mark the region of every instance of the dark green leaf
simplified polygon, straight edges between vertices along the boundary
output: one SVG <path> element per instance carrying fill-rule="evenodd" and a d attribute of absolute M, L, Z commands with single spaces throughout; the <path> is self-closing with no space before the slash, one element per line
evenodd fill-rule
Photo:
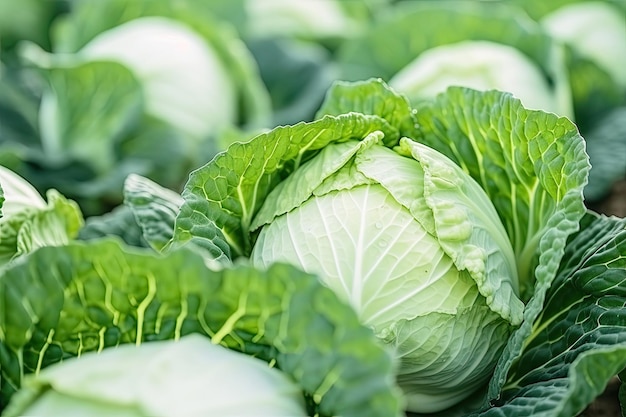
<path fill-rule="evenodd" d="M 602 393 L 610 380 L 626 366 L 626 220 L 595 215 L 590 213 L 581 221 L 581 231 L 569 241 L 557 275 L 546 296 L 542 311 L 533 325 L 531 335 L 525 340 L 521 356 L 515 360 L 506 378 L 506 382 L 492 408 L 480 414 L 481 417 L 496 416 L 522 416 L 569 417 L 581 412 L 597 396 Z"/>
<path fill-rule="evenodd" d="M 207 268 L 202 258 L 189 251 L 181 250 L 160 256 L 152 252 L 126 250 L 116 241 L 95 241 L 55 248 L 43 248 L 4 271 L 0 278 L 0 299 L 4 300 L 0 315 L 0 360 L 3 383 L 0 389 L 1 408 L 20 385 L 21 377 L 65 358 L 119 344 L 175 339 L 192 332 L 208 335 L 214 342 L 268 361 L 275 361 L 277 367 L 290 376 L 310 399 L 311 412 L 324 416 L 383 417 L 400 416 L 401 403 L 393 379 L 393 365 L 391 357 L 377 342 L 372 332 L 359 324 L 356 314 L 313 276 L 286 265 L 275 265 L 264 272 L 242 265 L 216 272 Z"/>

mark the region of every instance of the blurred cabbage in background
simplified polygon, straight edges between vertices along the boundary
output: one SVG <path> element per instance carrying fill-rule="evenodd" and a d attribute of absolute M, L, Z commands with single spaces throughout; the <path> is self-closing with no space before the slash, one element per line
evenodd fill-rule
<path fill-rule="evenodd" d="M 179 191 L 189 171 L 203 164 L 234 140 L 246 140 L 261 130 L 313 119 L 330 85 L 337 79 L 352 80 L 381 77 L 418 107 L 451 85 L 510 91 L 527 105 L 573 119 L 586 139 L 593 168 L 585 194 L 590 203 L 606 197 L 615 182 L 626 177 L 626 3 L 620 1 L 542 0 L 463 1 L 215 0 L 142 1 L 30 0 L 18 3 L 4 1 L 0 6 L 0 163 L 24 176 L 41 191 L 52 187 L 77 200 L 87 215 L 105 213 L 121 202 L 122 181 L 133 172 Z"/>

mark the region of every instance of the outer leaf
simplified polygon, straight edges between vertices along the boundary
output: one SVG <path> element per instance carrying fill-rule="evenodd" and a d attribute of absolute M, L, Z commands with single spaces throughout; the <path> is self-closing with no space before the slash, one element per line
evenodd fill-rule
<path fill-rule="evenodd" d="M 8 217 L 26 210 L 33 210 L 45 208 L 46 202 L 35 188 L 26 180 L 14 172 L 0 165 L 0 186 L 2 186 L 2 198 L 3 204 L 0 205 L 3 209 L 3 216 Z"/>
<path fill-rule="evenodd" d="M 115 146 L 140 120 L 143 109 L 143 99 L 140 85 L 132 73 L 121 64 L 113 62 L 90 62 L 88 63 L 55 67 L 47 70 L 46 74 L 51 88 L 43 95 L 40 113 L 40 126 L 42 134 L 42 145 L 51 163 L 61 164 L 73 160 L 82 161 L 100 173 L 110 170 L 115 165 Z M 40 60 L 44 57 L 32 57 Z"/>
<path fill-rule="evenodd" d="M 338 115 L 351 112 L 357 112 L 369 115 L 376 115 L 385 119 L 392 125 L 398 128 L 403 136 L 411 135 L 417 127 L 415 112 L 406 98 L 390 89 L 382 79 L 371 79 L 366 81 L 348 82 L 336 81 L 327 93 L 325 101 L 317 113 L 318 118 L 324 115 Z"/>
<path fill-rule="evenodd" d="M 579 220 L 584 213 L 582 190 L 587 180 L 589 165 L 582 138 L 575 127 L 569 120 L 544 112 L 524 109 L 520 101 L 507 94 L 494 91 L 485 93 L 453 86 L 434 102 L 427 105 L 417 114 L 420 130 L 416 132 L 418 139 L 448 156 L 479 182 L 492 201 L 507 231 L 517 257 L 523 296 L 528 299 L 533 290 L 533 277 L 537 271 L 537 280 L 548 285 L 556 271 L 567 236 L 577 230 Z"/>
<path fill-rule="evenodd" d="M 351 113 L 338 116 L 327 116 L 313 122 L 280 127 L 258 136 L 253 141 L 232 144 L 227 151 L 217 155 L 210 163 L 191 173 L 182 195 L 185 201 L 176 220 L 174 242 L 196 236 L 212 238 L 217 228 L 231 247 L 234 256 L 249 255 L 251 248 L 250 224 L 266 195 L 286 175 L 329 143 L 363 138 L 373 131 L 380 130 L 386 133 L 384 139 L 390 143 L 398 140 L 398 131 L 380 117 Z"/>
<path fill-rule="evenodd" d="M 490 397 L 496 398 L 511 363 L 519 355 L 523 342 L 529 335 L 531 326 L 541 309 L 546 292 L 554 277 L 563 254 L 566 238 L 578 229 L 578 223 L 585 211 L 582 194 L 589 168 L 588 159 L 584 151 L 584 143 L 576 128 L 569 120 L 547 113 L 524 109 L 518 100 L 507 94 L 496 92 L 481 93 L 463 88 L 450 88 L 447 93 L 441 95 L 418 114 L 418 121 L 420 125 L 419 140 L 447 155 L 479 182 L 492 201 L 507 231 L 517 257 L 522 295 L 527 301 L 532 296 L 526 307 L 524 323 L 511 338 L 496 370 L 490 390 Z"/>
<path fill-rule="evenodd" d="M 121 205 L 116 207 L 111 211 L 105 214 L 98 216 L 91 216 L 87 218 L 84 227 L 81 228 L 78 235 L 78 239 L 83 240 L 90 240 L 103 238 L 109 236 L 116 236 L 122 239 L 128 245 L 132 246 L 149 248 L 150 246 L 143 236 L 143 231 L 137 222 L 135 216 L 129 206 Z"/>
<path fill-rule="evenodd" d="M 17 235 L 17 249 L 16 256 L 22 255 L 33 251 L 38 248 L 46 246 L 61 246 L 67 243 L 76 236 L 83 223 L 83 218 L 78 205 L 74 202 L 65 198 L 55 190 L 51 190 L 47 193 L 48 207 L 44 210 L 40 210 L 28 216 L 20 228 Z"/>
<path fill-rule="evenodd" d="M 173 236 L 175 220 L 183 200 L 179 194 L 163 187 L 147 178 L 132 174 L 126 180 L 124 186 L 125 204 L 129 206 L 137 222 L 142 229 L 144 238 L 156 251 L 160 251 L 170 241 Z"/>
<path fill-rule="evenodd" d="M 182 0 L 174 2 L 166 0 L 141 0 L 130 2 L 123 0 L 111 0 L 104 2 L 96 2 L 88 0 L 79 0 L 69 15 L 58 21 L 53 30 L 56 52 L 77 52 L 98 34 L 136 18 L 150 16 L 162 16 L 174 19 L 188 26 L 201 35 L 213 47 L 223 60 L 238 88 L 239 108 L 242 112 L 239 122 L 250 126 L 264 124 L 268 116 L 268 112 L 271 107 L 268 95 L 256 71 L 253 59 L 248 51 L 228 24 L 214 19 L 210 3 L 191 0 Z"/>
<path fill-rule="evenodd" d="M 44 208 L 35 207 L 25 209 L 9 217 L 0 218 L 0 267 L 16 257 L 30 252 L 40 247 L 49 246 L 64 245 L 77 235 L 83 223 L 82 213 L 76 203 L 65 198 L 55 190 L 51 190 L 47 193 L 48 203 Z"/>
<path fill-rule="evenodd" d="M 5 149 L 10 144 L 23 151 L 26 149 L 31 150 L 39 147 L 38 117 L 38 110 L 40 98 L 38 88 L 38 75 L 26 70 L 13 67 L 8 68 L 3 66 L 0 75 L 0 143 Z"/>
<path fill-rule="evenodd" d="M 547 294 L 541 313 L 532 327 L 532 333 L 524 342 L 524 347 L 520 357 L 513 364 L 495 406 L 479 416 L 576 416 L 603 391 L 611 378 L 626 366 L 626 220 L 588 214 L 582 221 L 582 230 L 569 241 L 556 278 Z"/>
<path fill-rule="evenodd" d="M 309 398 L 312 414 L 352 416 L 400 416 L 400 403 L 393 380 L 391 357 L 377 343 L 372 331 L 360 325 L 354 312 L 314 277 L 285 265 L 276 265 L 263 272 L 244 265 L 217 272 L 207 269 L 202 258 L 184 250 L 172 252 L 165 256 L 144 252 L 126 252 L 116 241 L 101 241 L 88 244 L 72 244 L 66 247 L 43 248 L 6 270 L 0 278 L 0 299 L 4 300 L 0 314 L 0 359 L 3 382 L 0 399 L 3 405 L 19 385 L 23 374 L 35 372 L 64 358 L 120 344 L 175 339 L 191 333 L 207 334 L 216 343 L 271 361 L 300 385 Z"/>

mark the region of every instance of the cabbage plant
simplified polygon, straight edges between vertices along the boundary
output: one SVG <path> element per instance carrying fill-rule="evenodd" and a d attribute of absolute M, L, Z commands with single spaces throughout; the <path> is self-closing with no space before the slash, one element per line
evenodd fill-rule
<path fill-rule="evenodd" d="M 34 415 L 41 416 L 100 416 L 109 415 L 135 417 L 156 415 L 169 416 L 234 416 L 250 415 L 272 417 L 303 417 L 307 415 L 300 387 L 281 372 L 261 360 L 211 343 L 209 338 L 194 333 L 177 341 L 171 340 L 142 344 L 138 346 L 128 344 L 98 352 L 91 352 L 51 366 L 36 375 L 31 375 L 24 380 L 20 393 L 14 397 L 4 416 Z"/>
<path fill-rule="evenodd" d="M 0 81 L 0 121 L 14 128 L 1 138 L 7 153 L 0 158 L 42 190 L 53 188 L 78 201 L 87 215 L 102 214 L 121 202 L 120 191 L 124 180 L 131 172 L 144 175 L 172 188 L 180 188 L 187 172 L 224 147 L 221 138 L 225 132 L 260 128 L 269 123 L 270 101 L 252 56 L 228 22 L 218 20 L 204 3 L 183 0 L 174 4 L 163 0 L 131 2 L 116 0 L 104 2 L 80 1 L 72 2 L 69 12 L 57 17 L 51 26 L 51 51 L 45 50 L 35 43 L 24 41 L 18 45 L 21 67 L 12 68 Z M 35 90 L 34 98 L 26 93 Z"/>
<path fill-rule="evenodd" d="M 378 344 L 371 330 L 361 325 L 352 309 L 321 284 L 316 277 L 283 263 L 261 271 L 243 263 L 219 271 L 208 268 L 205 259 L 189 246 L 161 254 L 150 249 L 130 248 L 116 239 L 106 238 L 40 248 L 0 269 L 0 376 L 0 414 L 17 415 L 32 413 L 43 415 L 168 415 L 292 415 L 401 417 L 404 403 L 393 380 L 394 358 Z M 219 406 L 231 403 L 230 411 Z"/>
<path fill-rule="evenodd" d="M 561 45 L 553 40 L 539 23 L 529 18 L 521 9 L 506 3 L 448 1 L 444 2 L 401 2 L 388 8 L 375 19 L 370 29 L 343 44 L 338 51 L 342 79 L 361 80 L 370 77 L 381 77 L 399 91 L 405 93 L 416 107 L 423 100 L 429 100 L 449 86 L 461 86 L 484 90 L 495 89 L 513 93 L 526 107 L 553 112 L 562 116 L 573 117 L 572 96 L 565 64 L 565 53 Z"/>
<path fill-rule="evenodd" d="M 395 352 L 400 364 L 395 376 L 406 397 L 409 411 L 425 413 L 444 410 L 462 401 L 487 383 L 501 357 L 511 354 L 511 340 L 528 331 L 524 323 L 532 323 L 559 264 L 567 236 L 574 232 L 584 211 L 582 191 L 589 168 L 582 139 L 571 121 L 542 111 L 528 110 L 509 94 L 452 88 L 415 112 L 406 99 L 378 80 L 351 84 L 339 83 L 331 90 L 315 121 L 276 128 L 245 143 L 234 144 L 206 165 L 192 173 L 185 188 L 170 247 L 187 243 L 203 248 L 205 255 L 230 260 L 248 258 L 259 267 L 268 267 L 274 262 L 288 262 L 318 275 L 325 284 L 355 309 L 361 321 Z"/>
<path fill-rule="evenodd" d="M 394 150 L 382 145 L 383 132 L 375 132 L 362 140 L 327 145 L 318 156 L 304 164 L 269 193 L 250 227 L 252 232 L 260 230 L 250 256 L 254 265 L 268 267 L 275 262 L 287 262 L 318 275 L 332 289 L 354 307 L 363 323 L 371 327 L 379 337 L 394 347 L 401 360 L 398 380 L 408 399 L 408 410 L 424 413 L 443 410 L 470 395 L 488 378 L 513 326 L 520 325 L 524 306 L 519 297 L 519 286 L 514 253 L 503 226 L 487 195 L 471 177 L 442 154 L 407 138 L 402 138 Z M 458 333 L 463 328 L 462 344 Z"/>
<path fill-rule="evenodd" d="M 569 45 L 578 53 L 596 63 L 610 75 L 622 89 L 626 89 L 626 73 L 623 69 L 626 65 L 626 27 L 624 23 L 623 7 L 609 2 L 597 1 L 583 1 L 562 6 L 542 17 L 540 21 L 543 27 L 556 39 Z"/>
<path fill-rule="evenodd" d="M 67 199 L 57 191 L 52 189 L 47 192 L 47 202 L 31 184 L 14 172 L 0 165 L 0 267 L 10 262 L 17 257 L 33 251 L 42 246 L 63 246 L 76 237 L 83 224 L 82 214 L 77 204 L 73 201 Z"/>
<path fill-rule="evenodd" d="M 390 86 L 407 96 L 411 102 L 416 104 L 433 98 L 450 86 L 455 85 L 482 90 L 494 89 L 509 92 L 518 97 L 527 108 L 563 113 L 563 109 L 541 69 L 526 56 L 514 47 L 490 41 L 467 41 L 433 47 L 424 51 L 392 77 L 389 81 Z"/>

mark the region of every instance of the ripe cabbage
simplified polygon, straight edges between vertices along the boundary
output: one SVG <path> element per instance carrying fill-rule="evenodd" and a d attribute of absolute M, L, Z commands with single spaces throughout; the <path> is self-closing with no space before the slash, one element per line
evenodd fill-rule
<path fill-rule="evenodd" d="M 81 50 L 80 54 L 90 60 L 110 60 L 120 62 L 129 68 L 135 74 L 142 84 L 148 113 L 169 123 L 199 140 L 226 126 L 236 124 L 237 118 L 237 92 L 227 66 L 213 48 L 197 33 L 177 20 L 160 17 L 143 17 L 132 20 L 98 35 Z"/>
<path fill-rule="evenodd" d="M 609 3 L 598 1 L 586 1 L 580 3 L 570 4 L 563 6 L 543 17 L 541 23 L 552 36 L 561 41 L 570 45 L 576 52 L 601 66 L 622 88 L 626 88 L 626 25 L 623 11 L 617 6 Z"/>
<path fill-rule="evenodd" d="M 370 327 L 394 352 L 400 363 L 395 376 L 407 397 L 408 411 L 429 412 L 443 410 L 465 399 L 489 380 L 520 324 L 538 310 L 524 305 L 533 295 L 542 294 L 554 275 L 565 244 L 564 234 L 574 232 L 584 211 L 581 192 L 589 168 L 582 141 L 571 121 L 542 111 L 527 110 L 509 94 L 453 88 L 414 111 L 405 97 L 389 89 L 380 79 L 356 83 L 336 83 L 314 122 L 278 127 L 243 143 L 236 143 L 192 174 L 182 194 L 184 201 L 177 216 L 171 245 L 196 244 L 215 260 L 247 258 L 262 268 L 285 261 L 318 275 L 325 284 L 354 308 L 362 322 Z"/>
<path fill-rule="evenodd" d="M 288 262 L 317 275 L 336 293 L 354 307 L 363 323 L 371 327 L 380 338 L 394 347 L 400 361 L 399 382 L 408 398 L 409 409 L 418 412 L 440 411 L 465 398 L 487 380 L 508 337 L 511 326 L 521 323 L 523 305 L 519 298 L 517 271 L 514 253 L 503 226 L 486 194 L 472 178 L 439 152 L 406 138 L 401 139 L 399 147 L 391 149 L 381 145 L 382 135 L 373 134 L 363 141 L 329 145 L 316 157 L 302 166 L 269 194 L 251 226 L 252 230 L 261 229 L 250 258 L 255 265 L 266 267 L 275 262 Z"/>
<path fill-rule="evenodd" d="M 307 415 L 301 389 L 283 373 L 259 359 L 212 344 L 208 338 L 197 334 L 183 337 L 180 341 L 161 341 L 142 344 L 138 346 L 128 344 L 98 352 L 93 352 L 61 362 L 25 379 L 22 390 L 14 398 L 5 413 L 6 417 L 22 415 L 51 416 L 117 416 L 130 417 L 153 416 L 239 416 L 294 417 Z"/>
<path fill-rule="evenodd" d="M 389 80 L 390 86 L 406 95 L 414 103 L 433 98 L 451 85 L 463 86 L 479 90 L 495 89 L 509 92 L 518 97 L 527 108 L 538 109 L 563 114 L 566 110 L 560 106 L 558 98 L 539 67 L 515 47 L 488 41 L 468 41 L 434 47 L 423 52 Z"/>

